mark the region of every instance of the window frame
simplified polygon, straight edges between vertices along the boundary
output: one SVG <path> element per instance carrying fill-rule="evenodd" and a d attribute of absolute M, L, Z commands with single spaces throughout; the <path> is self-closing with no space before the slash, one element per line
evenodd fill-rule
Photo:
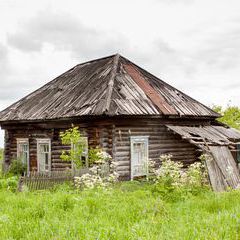
<path fill-rule="evenodd" d="M 51 139 L 49 138 L 42 138 L 40 139 L 36 139 L 37 141 L 37 171 L 40 172 L 51 172 L 52 170 L 52 162 L 51 155 L 52 157 L 51 148 Z M 40 144 L 48 144 L 49 150 L 49 154 L 48 158 L 49 162 L 49 167 L 48 171 L 44 170 L 45 171 L 40 171 Z"/>
<path fill-rule="evenodd" d="M 81 156 L 82 157 L 80 158 L 85 157 L 85 167 L 89 167 L 88 160 L 88 148 L 89 144 L 88 140 L 89 140 L 88 136 L 83 136 L 80 138 L 85 140 L 83 141 L 86 141 L 86 145 L 85 148 L 86 148 L 84 152 Z M 72 160 L 71 162 L 72 170 L 75 170 L 76 169 L 74 164 Z M 71 145 L 72 150 L 75 146 L 75 144 L 71 144 Z"/>
<path fill-rule="evenodd" d="M 20 145 L 22 144 L 26 144 L 27 146 L 27 163 L 26 161 L 27 167 L 27 172 L 31 171 L 30 170 L 30 161 L 29 146 L 29 139 L 27 138 L 19 138 L 15 139 L 17 140 L 17 159 L 20 159 Z M 22 159 L 20 160 L 24 163 L 22 160 Z"/>

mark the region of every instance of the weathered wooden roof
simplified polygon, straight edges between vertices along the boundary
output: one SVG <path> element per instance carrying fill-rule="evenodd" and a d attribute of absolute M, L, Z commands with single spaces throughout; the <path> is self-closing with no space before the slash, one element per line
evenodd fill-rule
<path fill-rule="evenodd" d="M 107 115 L 111 116 L 122 115 L 129 116 L 138 115 L 175 116 L 208 117 L 215 118 L 220 116 L 217 113 L 173 87 L 144 70 L 120 55 L 115 55 L 103 58 L 80 64 L 69 70 L 42 87 L 0 112 L 0 122 L 22 120 L 44 120 L 77 117 L 92 115 Z"/>
<path fill-rule="evenodd" d="M 188 126 L 179 126 L 167 125 L 168 128 L 178 134 L 181 135 L 182 138 L 187 140 L 193 144 L 202 148 L 206 145 L 233 145 L 237 142 L 240 142 L 240 131 L 237 130 L 232 128 L 228 128 L 223 126 L 194 126 L 196 127 Z"/>

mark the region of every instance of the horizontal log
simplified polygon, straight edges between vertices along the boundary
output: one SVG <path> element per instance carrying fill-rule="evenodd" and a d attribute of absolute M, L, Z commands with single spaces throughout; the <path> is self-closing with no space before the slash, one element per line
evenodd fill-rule
<path fill-rule="evenodd" d="M 149 150 L 159 149 L 159 150 L 167 148 L 169 149 L 170 148 L 178 149 L 185 148 L 193 149 L 193 147 L 191 145 L 182 143 L 180 144 L 168 144 L 160 143 L 162 144 L 157 143 L 159 144 L 149 144 Z M 122 152 L 125 151 L 130 151 L 130 146 L 126 145 L 124 146 L 116 146 L 116 151 Z"/>
<path fill-rule="evenodd" d="M 122 161 L 118 160 L 117 162 L 117 166 L 130 166 L 130 159 L 129 159 L 125 161 Z"/>
<path fill-rule="evenodd" d="M 171 141 L 172 140 L 176 140 L 180 141 L 187 142 L 187 141 L 181 139 L 181 138 L 173 136 L 160 135 L 156 134 L 155 135 L 151 134 L 147 135 L 138 135 L 141 136 L 149 136 L 149 141 L 155 141 L 153 140 L 159 141 L 163 141 L 167 140 Z M 131 135 L 127 136 L 123 136 L 123 137 L 116 136 L 116 142 L 130 142 L 130 137 L 133 136 L 138 136 L 136 135 Z"/>
<path fill-rule="evenodd" d="M 70 165 L 68 164 L 58 164 L 52 163 L 52 168 L 71 168 L 71 163 Z"/>
<path fill-rule="evenodd" d="M 117 166 L 117 172 L 121 173 L 119 172 L 123 171 L 130 171 L 130 166 Z"/>
<path fill-rule="evenodd" d="M 130 176 L 130 170 L 128 171 L 118 171 L 119 176 L 122 177 L 126 176 Z"/>

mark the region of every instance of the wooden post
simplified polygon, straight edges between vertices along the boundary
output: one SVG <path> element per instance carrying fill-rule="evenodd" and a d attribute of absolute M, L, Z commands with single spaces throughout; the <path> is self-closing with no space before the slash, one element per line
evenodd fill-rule
<path fill-rule="evenodd" d="M 18 191 L 21 192 L 22 192 L 23 183 L 24 179 L 24 177 L 20 177 L 18 184 Z"/>

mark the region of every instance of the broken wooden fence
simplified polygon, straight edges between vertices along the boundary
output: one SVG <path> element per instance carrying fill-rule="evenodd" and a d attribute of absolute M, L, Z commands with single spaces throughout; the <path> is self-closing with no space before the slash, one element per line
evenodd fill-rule
<path fill-rule="evenodd" d="M 31 191 L 36 190 L 40 190 L 53 188 L 54 186 L 65 183 L 65 182 L 69 182 L 73 181 L 74 176 L 80 176 L 84 174 L 85 173 L 89 172 L 89 169 L 82 169 L 76 172 L 69 171 L 63 171 L 43 172 L 30 172 L 25 176 L 21 177 L 19 181 L 19 191 L 23 191 L 24 187 L 28 187 L 26 188 Z"/>
<path fill-rule="evenodd" d="M 31 191 L 36 190 L 40 190 L 53 188 L 55 186 L 66 182 L 70 182 L 73 181 L 74 177 L 79 177 L 87 173 L 92 174 L 89 169 L 90 168 L 80 168 L 82 169 L 74 170 L 61 171 L 41 172 L 30 172 L 26 175 L 20 178 L 18 187 L 19 191 L 23 191 L 23 187 L 27 187 L 27 189 Z M 104 177 L 108 175 L 110 171 L 110 168 L 109 163 L 105 163 L 98 167 L 98 169 L 97 174 L 98 174 L 102 177 Z"/>

